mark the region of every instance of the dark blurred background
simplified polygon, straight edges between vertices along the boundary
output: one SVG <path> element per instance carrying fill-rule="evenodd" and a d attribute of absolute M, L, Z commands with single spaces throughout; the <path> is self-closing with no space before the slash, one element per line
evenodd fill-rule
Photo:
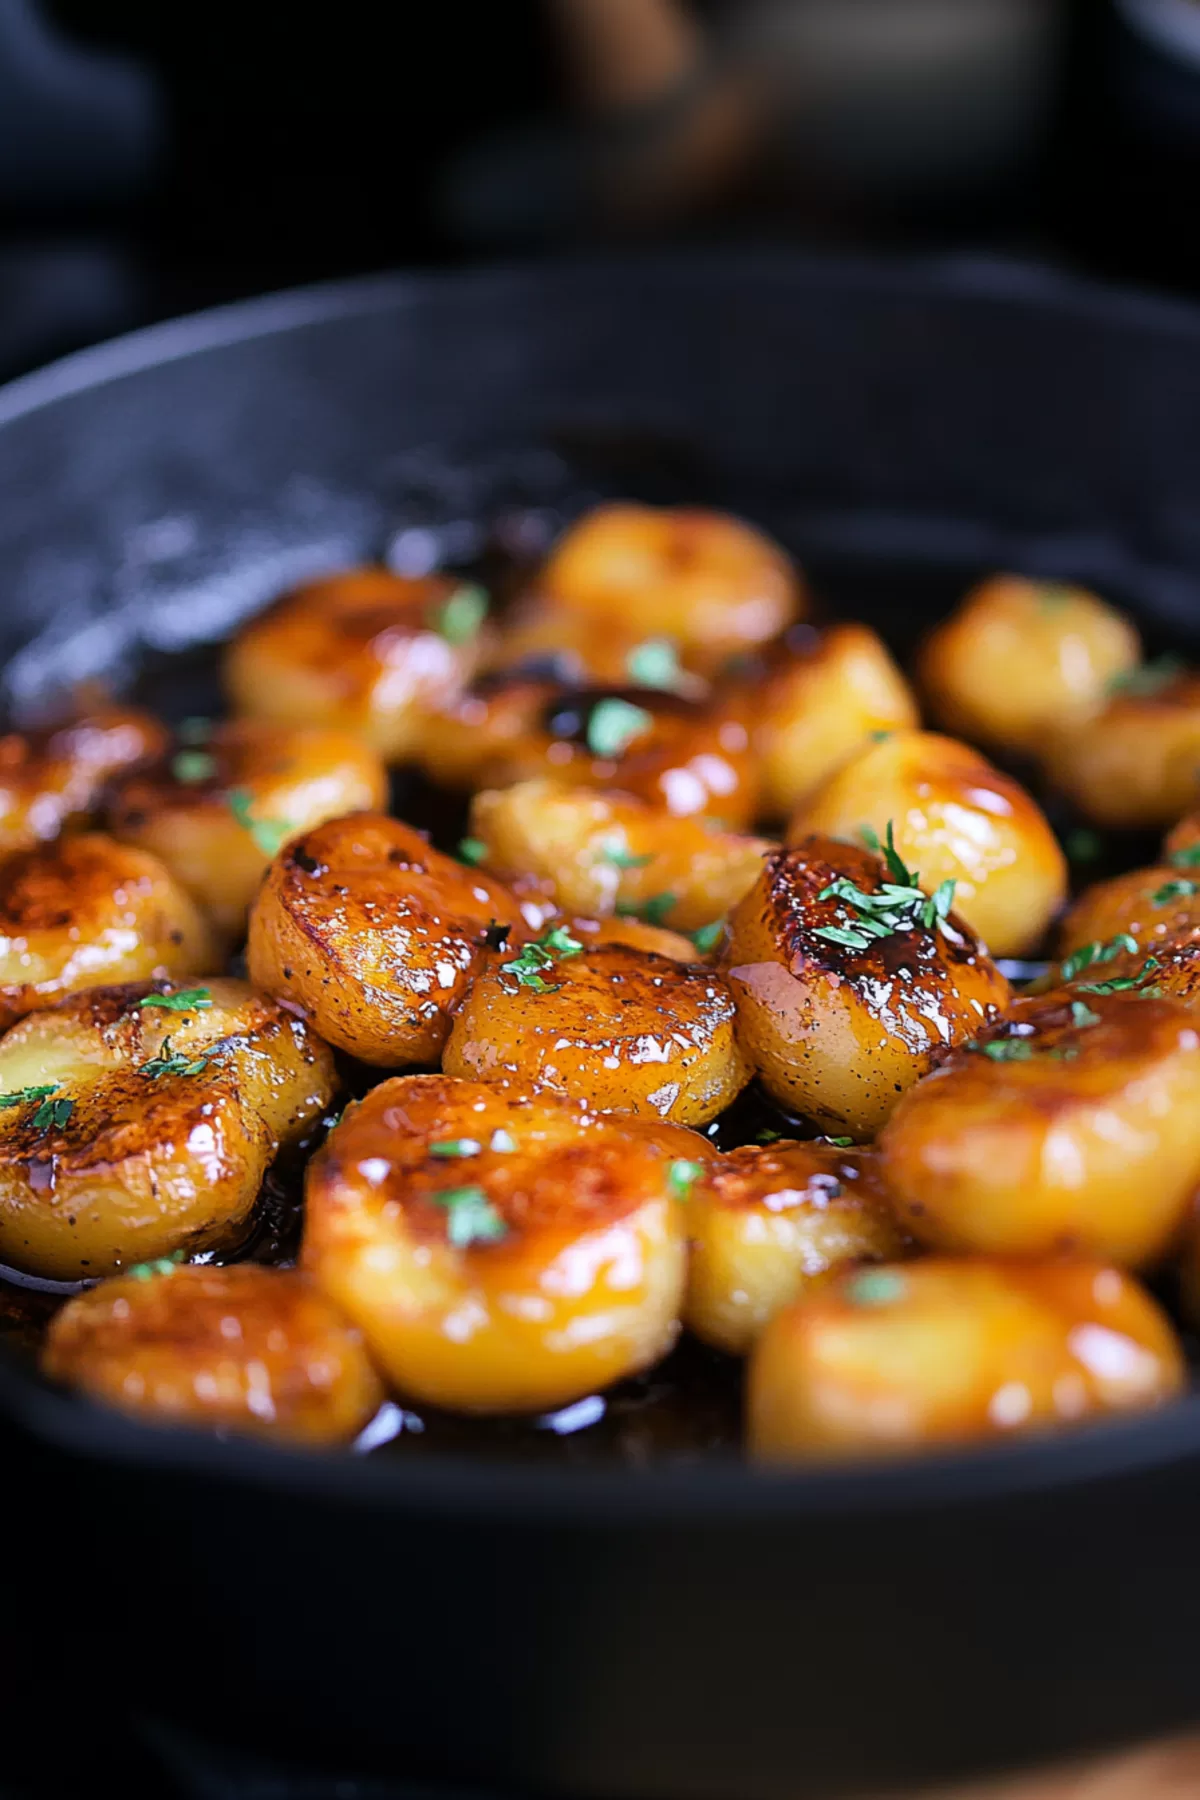
<path fill-rule="evenodd" d="M 629 243 L 756 239 L 827 248 L 960 250 L 1025 255 L 1183 291 L 1200 290 L 1196 199 L 1200 169 L 1200 7 L 1195 0 L 538 0 L 288 9 L 225 4 L 160 6 L 141 0 L 0 0 L 0 377 L 130 325 L 256 291 L 381 267 L 561 253 Z"/>

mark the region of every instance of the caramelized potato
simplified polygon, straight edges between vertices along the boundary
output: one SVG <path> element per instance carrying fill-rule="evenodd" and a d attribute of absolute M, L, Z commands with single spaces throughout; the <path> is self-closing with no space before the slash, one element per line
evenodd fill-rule
<path fill-rule="evenodd" d="M 240 1242 L 265 1172 L 281 1145 L 297 1138 L 317 1119 L 335 1091 L 332 1058 L 324 1045 L 296 1018 L 238 981 L 210 978 L 204 985 L 182 989 L 142 983 L 92 989 L 27 1017 L 0 1039 L 0 1261 L 45 1277 L 68 1280 L 105 1275 L 145 1260 L 229 1247 Z"/>
<path fill-rule="evenodd" d="M 974 1035 L 1001 1012 L 1010 997 L 1007 983 L 957 914 L 926 906 L 917 889 L 894 888 L 911 896 L 889 912 L 883 888 L 889 877 L 881 861 L 865 849 L 814 836 L 793 849 L 769 856 L 757 882 L 733 913 L 722 964 L 737 1006 L 739 1042 L 768 1092 L 787 1109 L 810 1117 L 823 1128 L 864 1138 L 875 1134 L 904 1091 L 920 1078 L 948 1046 Z M 875 936 L 870 919 L 897 920 L 897 927 Z M 845 893 L 860 895 L 858 907 Z"/>
<path fill-rule="evenodd" d="M 1152 829 L 1169 826 L 1200 803 L 1200 675 L 1183 672 L 1157 684 L 1149 668 L 1130 678 L 1128 688 L 1113 695 L 1104 708 L 1072 730 L 1065 731 L 1049 742 L 1045 764 L 1048 775 L 1090 821 L 1102 826 Z"/>
<path fill-rule="evenodd" d="M 626 1111 L 694 1126 L 711 1120 L 733 1100 L 751 1075 L 734 1039 L 734 1003 L 725 982 L 706 966 L 688 966 L 619 944 L 585 949 L 561 926 L 518 951 L 489 956 L 453 1021 L 442 1062 L 446 1074 L 487 1081 L 512 1080 L 557 1088 L 583 1100 L 596 1110 Z"/>
<path fill-rule="evenodd" d="M 554 681 L 566 687 L 625 684 L 674 691 L 695 699 L 705 698 L 709 683 L 681 663 L 679 646 L 673 638 L 650 635 L 644 627 L 635 625 L 620 629 L 602 615 L 591 615 L 529 597 L 505 612 L 502 634 L 484 662 L 485 670 Z"/>
<path fill-rule="evenodd" d="M 793 817 L 787 833 L 789 843 L 815 832 L 858 840 L 864 824 L 882 839 L 889 823 L 893 823 L 896 849 L 929 893 L 949 879 L 956 881 L 955 906 L 994 956 L 1018 956 L 1035 948 L 1066 895 L 1066 860 L 1041 810 L 1018 783 L 997 770 L 969 746 L 933 733 L 897 732 L 856 755 Z"/>
<path fill-rule="evenodd" d="M 694 963 L 698 958 L 698 953 L 691 939 L 681 934 L 633 917 L 617 916 L 597 919 L 570 917 L 565 920 L 566 930 L 588 949 L 599 944 L 619 944 L 683 963 Z"/>
<path fill-rule="evenodd" d="M 55 729 L 26 733 L 10 733 L 0 738 L 0 855 L 8 855 L 54 839 L 67 826 L 82 821 L 97 809 L 101 790 L 110 777 L 160 753 L 167 743 L 167 730 L 149 715 L 136 709 L 105 704 Z"/>
<path fill-rule="evenodd" d="M 1168 865 L 1134 870 L 1088 888 L 1068 911 L 1059 928 L 1060 956 L 1067 958 L 1093 946 L 1097 960 L 1085 964 L 1087 972 L 1083 979 L 1099 981 L 1143 966 L 1147 952 L 1157 951 L 1161 945 L 1200 934 L 1200 871 L 1190 873 Z M 1122 944 L 1123 939 L 1133 939 L 1138 947 L 1136 951 Z"/>
<path fill-rule="evenodd" d="M 1164 857 L 1175 868 L 1185 874 L 1200 867 L 1200 812 L 1194 812 L 1181 819 L 1166 836 L 1163 847 Z"/>
<path fill-rule="evenodd" d="M 451 1014 L 460 1003 L 494 927 L 518 925 L 521 917 L 517 898 L 492 879 L 434 850 L 414 828 L 380 814 L 363 814 L 327 822 L 291 841 L 273 862 L 251 912 L 247 963 L 254 983 L 304 1013 L 330 1043 L 373 1065 L 395 1067 L 436 1061 L 446 1038 Z"/>
<path fill-rule="evenodd" d="M 357 737 L 319 727 L 283 726 L 259 720 L 239 720 L 216 725 L 202 747 L 179 750 L 158 765 L 129 778 L 114 790 L 108 817 L 114 837 L 156 854 L 224 935 L 236 939 L 244 930 L 247 912 L 264 873 L 282 841 L 332 817 L 385 807 L 388 795 L 387 772 L 378 756 Z"/>
<path fill-rule="evenodd" d="M 33 1009 L 50 1005 L 66 994 L 118 981 L 191 974 L 213 965 L 215 954 L 210 932 L 190 899 L 157 858 L 96 833 L 71 837 L 11 856 L 4 864 L 0 892 L 0 1031 Z"/>
<path fill-rule="evenodd" d="M 659 509 L 627 502 L 600 506 L 580 519 L 562 536 L 541 572 L 537 590 L 553 604 L 585 614 L 618 633 L 668 637 L 678 642 L 700 667 L 716 668 L 727 656 L 772 640 L 799 616 L 805 602 L 798 575 L 781 549 L 759 531 L 730 516 L 688 508 Z"/>
<path fill-rule="evenodd" d="M 880 1138 L 884 1175 L 901 1221 L 922 1242 L 936 1249 L 1014 1255 L 1093 1254 L 1133 1268 L 1155 1264 L 1170 1248 L 1200 1177 L 1200 1036 L 1194 1016 L 1179 1002 L 1121 992 L 1078 997 L 1061 992 L 1016 1001 L 1004 1023 L 978 1050 L 958 1050 L 901 1101 Z"/>
<path fill-rule="evenodd" d="M 750 824 L 757 808 L 758 772 L 746 724 L 727 711 L 704 708 L 676 695 L 633 688 L 566 690 L 551 682 L 501 676 L 479 683 L 452 705 L 426 719 L 419 757 L 428 776 L 443 786 L 462 789 L 503 788 L 539 778 L 574 787 L 621 790 L 677 817 L 705 817 L 735 828 Z"/>
<path fill-rule="evenodd" d="M 1120 1271 L 1095 1263 L 933 1258 L 896 1267 L 850 1273 L 776 1314 L 759 1341 L 751 1363 L 748 1392 L 749 1449 L 761 1461 L 801 1461 L 901 1455 L 933 1447 L 1060 1427 L 1103 1414 L 1140 1410 L 1162 1404 L 1181 1392 L 1186 1377 L 1182 1350 L 1170 1322 L 1146 1292 Z"/>
<path fill-rule="evenodd" d="M 699 1337 L 730 1354 L 747 1354 L 769 1319 L 786 1304 L 856 1262 L 893 1260 L 903 1255 L 905 1241 L 892 1216 L 873 1151 L 852 1152 L 825 1142 L 784 1141 L 764 1146 L 745 1146 L 711 1162 L 689 1192 L 686 1219 L 690 1244 L 689 1276 L 683 1322 Z"/>
<path fill-rule="evenodd" d="M 528 876 L 566 912 L 604 917 L 616 909 L 646 911 L 683 931 L 699 930 L 722 919 L 756 880 L 770 841 L 724 832 L 696 817 L 676 818 L 657 807 L 622 793 L 588 791 L 543 779 L 475 794 L 470 813 L 470 834 L 486 848 L 486 864 L 512 885 Z"/>
<path fill-rule="evenodd" d="M 971 589 L 956 612 L 936 627 L 926 640 L 918 661 L 919 681 L 937 721 L 946 731 L 1003 750 L 1040 754 L 1050 733 L 1079 724 L 1103 704 L 1111 681 L 1137 664 L 1142 650 L 1137 632 L 1123 615 L 1085 589 L 1008 574 L 994 576 Z"/>
<path fill-rule="evenodd" d="M 847 623 L 818 632 L 807 626 L 794 627 L 770 656 L 764 678 L 747 684 L 742 703 L 760 761 L 763 811 L 772 818 L 784 818 L 816 792 L 847 759 L 883 732 L 918 726 L 920 717 L 910 688 L 878 635 L 863 624 Z"/>
<path fill-rule="evenodd" d="M 356 735 L 387 761 L 401 761 L 413 754 L 425 710 L 448 702 L 471 676 L 478 661 L 485 597 L 480 590 L 446 576 L 407 577 L 369 566 L 316 580 L 286 595 L 240 630 L 225 653 L 225 684 L 238 714 L 283 725 L 322 726 Z"/>
<path fill-rule="evenodd" d="M 357 1329 L 347 1324 L 311 1281 L 299 1273 L 254 1265 L 177 1267 L 168 1263 L 103 1283 L 71 1300 L 52 1322 L 43 1357 L 44 1372 L 106 1404 L 157 1422 L 240 1432 L 301 1444 L 333 1444 L 355 1436 L 376 1412 L 384 1396 Z"/>
<path fill-rule="evenodd" d="M 384 1082 L 348 1111 L 309 1168 L 302 1263 L 363 1331 L 379 1366 L 401 1395 L 465 1412 L 528 1412 L 562 1405 L 656 1363 L 674 1343 L 686 1269 L 681 1210 L 672 1196 L 663 1158 L 653 1145 L 553 1093 L 528 1094 L 437 1076 L 408 1076 Z"/>

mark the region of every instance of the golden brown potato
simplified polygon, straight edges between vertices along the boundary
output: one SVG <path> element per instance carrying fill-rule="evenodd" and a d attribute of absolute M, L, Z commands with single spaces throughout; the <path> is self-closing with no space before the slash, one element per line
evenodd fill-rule
<path fill-rule="evenodd" d="M 156 857 L 91 832 L 16 854 L 5 861 L 0 882 L 0 1031 L 33 1009 L 50 1005 L 66 994 L 118 981 L 193 974 L 214 965 L 215 951 L 210 931 L 191 900 Z"/>
<path fill-rule="evenodd" d="M 729 655 L 770 641 L 801 615 L 806 600 L 797 573 L 782 550 L 759 531 L 730 516 L 688 508 L 659 509 L 631 503 L 601 505 L 578 521 L 562 536 L 542 571 L 536 588 L 550 603 L 589 615 L 614 632 L 673 638 L 700 667 L 715 669 Z"/>
<path fill-rule="evenodd" d="M 679 962 L 694 963 L 699 959 L 699 954 L 691 939 L 681 934 L 633 917 L 616 916 L 597 919 L 567 917 L 559 922 L 587 948 L 602 944 L 620 944 Z"/>
<path fill-rule="evenodd" d="M 851 1150 L 824 1142 L 782 1141 L 763 1146 L 746 1146 L 708 1163 L 688 1193 L 686 1221 L 691 1253 L 683 1322 L 700 1338 L 732 1354 L 747 1354 L 770 1318 L 787 1303 L 855 1263 L 899 1259 L 906 1243 L 891 1213 L 873 1151 Z"/>
<path fill-rule="evenodd" d="M 707 680 L 686 666 L 676 639 L 648 634 L 644 626 L 617 627 L 602 615 L 591 615 L 566 606 L 548 604 L 534 596 L 526 596 L 505 613 L 502 633 L 483 660 L 483 670 L 551 680 L 567 687 L 620 686 L 624 684 L 679 693 L 694 699 L 703 699 L 710 688 Z"/>
<path fill-rule="evenodd" d="M 1169 1250 L 1200 1177 L 1200 1036 L 1194 1016 L 1180 1002 L 1127 993 L 1060 992 L 1018 1000 L 1001 1026 L 977 1047 L 957 1051 L 900 1102 L 880 1138 L 884 1175 L 902 1224 L 930 1248 L 1009 1255 L 1094 1254 L 1132 1268 L 1152 1265 Z"/>
<path fill-rule="evenodd" d="M 479 658 L 486 597 L 480 589 L 447 576 L 406 577 L 368 566 L 316 580 L 286 595 L 240 630 L 226 651 L 224 678 L 237 713 L 283 725 L 322 726 L 356 735 L 387 761 L 403 761 L 414 752 L 425 710 L 448 702 L 471 676 Z"/>
<path fill-rule="evenodd" d="M 301 1010 L 329 1042 L 374 1065 L 395 1067 L 436 1061 L 445 1040 L 451 1019 L 496 927 L 518 927 L 522 917 L 516 897 L 492 879 L 436 851 L 410 826 L 375 813 L 328 821 L 290 842 L 273 863 L 251 911 L 247 964 L 254 984 Z"/>
<path fill-rule="evenodd" d="M 1106 1413 L 1140 1410 L 1162 1404 L 1182 1391 L 1187 1372 L 1173 1327 L 1153 1300 L 1127 1275 L 1098 1263 L 932 1258 L 899 1266 L 850 1273 L 777 1313 L 762 1335 L 751 1361 L 748 1392 L 748 1437 L 753 1456 L 764 1461 L 800 1461 L 902 1455 L 926 1448 L 1055 1428 Z"/>
<path fill-rule="evenodd" d="M 1066 860 L 1043 814 L 1025 790 L 968 746 L 934 733 L 898 732 L 869 746 L 837 771 L 813 799 L 797 810 L 787 830 L 789 843 L 815 832 L 858 840 L 865 825 L 881 839 L 891 822 L 897 850 L 929 893 L 949 879 L 956 881 L 955 906 L 993 956 L 1018 956 L 1035 948 L 1066 895 Z"/>
<path fill-rule="evenodd" d="M 903 1092 L 920 1078 L 949 1045 L 973 1036 L 1001 1012 L 1009 1000 L 1008 984 L 950 905 L 948 889 L 928 903 L 919 889 L 901 884 L 873 853 L 832 839 L 816 837 L 769 857 L 757 882 L 733 913 L 722 963 L 737 1006 L 739 1042 L 769 1093 L 787 1109 L 809 1117 L 823 1128 L 867 1139 L 878 1130 Z"/>
<path fill-rule="evenodd" d="M 332 1059 L 326 1047 L 295 1017 L 239 981 L 211 978 L 188 988 L 141 983 L 92 989 L 24 1019 L 0 1040 L 0 1262 L 63 1281 L 100 1276 L 179 1251 L 187 1255 L 238 1244 L 267 1168 L 282 1144 L 296 1139 L 317 1119 L 335 1091 Z"/>
<path fill-rule="evenodd" d="M 1130 621 L 1086 589 L 1006 574 L 985 579 L 967 594 L 957 611 L 935 628 L 923 645 L 918 664 L 919 681 L 937 721 L 948 732 L 997 749 L 1041 754 L 1049 734 L 1079 724 L 1103 704 L 1111 681 L 1136 665 L 1141 655 L 1140 638 Z"/>
<path fill-rule="evenodd" d="M 598 1111 L 626 1111 L 694 1126 L 709 1121 L 730 1103 L 751 1076 L 734 1039 L 734 1003 L 725 982 L 708 967 L 688 966 L 616 943 L 587 949 L 561 925 L 516 950 L 489 956 L 454 1019 L 442 1059 L 446 1074 L 479 1080 L 536 1083 L 570 1093 Z"/>
<path fill-rule="evenodd" d="M 419 759 L 429 777 L 443 786 L 460 789 L 503 788 L 539 778 L 574 787 L 618 790 L 678 817 L 704 817 L 736 829 L 750 824 L 758 805 L 758 771 L 746 725 L 728 710 L 706 708 L 673 694 L 631 688 L 566 690 L 552 682 L 500 675 L 481 682 L 447 708 L 429 717 L 423 727 Z"/>
<path fill-rule="evenodd" d="M 1048 775 L 1089 820 L 1103 827 L 1166 828 L 1200 803 L 1200 676 L 1183 671 L 1158 681 L 1151 665 L 1133 673 L 1102 709 L 1074 729 L 1063 732 L 1048 742 L 1045 764 Z"/>
<path fill-rule="evenodd" d="M 44 1372 L 110 1406 L 160 1423 L 241 1432 L 297 1444 L 329 1444 L 353 1438 L 378 1410 L 384 1392 L 364 1349 L 361 1333 L 345 1321 L 305 1275 L 252 1264 L 180 1267 L 165 1261 L 103 1283 L 71 1300 L 52 1322 L 43 1354 Z"/>
<path fill-rule="evenodd" d="M 1171 863 L 1173 867 L 1185 873 L 1200 867 L 1200 811 L 1187 815 L 1176 824 L 1166 836 L 1163 847 L 1164 859 Z"/>
<path fill-rule="evenodd" d="M 621 793 L 589 791 L 542 779 L 476 794 L 471 805 L 470 832 L 484 849 L 487 866 L 512 885 L 528 876 L 566 912 L 603 917 L 618 909 L 640 913 L 685 932 L 699 931 L 720 921 L 754 883 L 771 841 L 722 831 L 698 817 L 676 818 L 661 808 Z"/>
<path fill-rule="evenodd" d="M 761 768 L 763 813 L 772 818 L 784 818 L 812 795 L 851 756 L 882 733 L 917 726 L 920 718 L 910 688 L 878 635 L 864 624 L 846 623 L 819 632 L 803 624 L 791 630 L 769 654 L 761 676 L 733 686 L 730 695 L 740 697 L 739 711 L 748 723 Z"/>
<path fill-rule="evenodd" d="M 1140 969 L 1147 954 L 1167 944 L 1200 934 L 1200 869 L 1190 873 L 1167 864 L 1134 870 L 1087 888 L 1063 919 L 1058 934 L 1060 956 L 1069 964 L 1065 978 L 1072 979 L 1077 965 L 1083 966 L 1085 979 L 1101 980 Z"/>
<path fill-rule="evenodd" d="M 411 1076 L 384 1081 L 347 1112 L 309 1168 L 302 1264 L 363 1331 L 379 1366 L 401 1395 L 466 1412 L 526 1412 L 562 1405 L 655 1363 L 674 1343 L 686 1269 L 681 1215 L 660 1150 L 553 1093 L 530 1094 L 436 1076 Z"/>
<path fill-rule="evenodd" d="M 252 718 L 216 724 L 201 745 L 176 750 L 171 756 L 117 785 L 110 801 L 109 820 L 114 837 L 154 853 L 201 906 L 217 930 L 229 940 L 243 935 L 248 909 L 271 858 L 288 838 L 330 818 L 387 806 L 388 774 L 379 756 L 357 737 L 321 727 L 284 726 Z"/>
<path fill-rule="evenodd" d="M 0 856 L 31 848 L 56 838 L 65 826 L 82 821 L 97 809 L 102 788 L 111 776 L 161 753 L 167 742 L 167 730 L 148 714 L 132 708 L 103 704 L 56 728 L 30 733 L 13 733 L 0 737 Z"/>

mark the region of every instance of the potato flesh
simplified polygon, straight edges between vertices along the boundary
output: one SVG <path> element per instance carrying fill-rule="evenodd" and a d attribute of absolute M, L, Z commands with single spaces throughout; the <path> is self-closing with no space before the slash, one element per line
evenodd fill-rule
<path fill-rule="evenodd" d="M 1120 693 L 1076 729 L 1064 731 L 1049 745 L 1046 758 L 1047 775 L 1090 821 L 1105 827 L 1160 829 L 1174 824 L 1200 800 L 1200 676 L 1183 675 L 1152 694 Z"/>
<path fill-rule="evenodd" d="M 1181 1391 L 1186 1375 L 1181 1347 L 1167 1318 L 1138 1284 L 1116 1269 L 1089 1262 L 1044 1263 L 945 1257 L 848 1274 L 774 1315 L 750 1361 L 747 1430 L 751 1454 L 759 1460 L 783 1462 L 906 1455 L 917 1450 L 1070 1425 L 1102 1413 L 1136 1411 L 1161 1404 Z"/>
<path fill-rule="evenodd" d="M 463 1412 L 530 1412 L 566 1404 L 660 1360 L 676 1338 L 685 1271 L 684 1231 L 679 1206 L 669 1193 L 665 1162 L 652 1143 L 595 1118 L 567 1099 L 433 1076 L 409 1076 L 385 1081 L 346 1114 L 308 1170 L 302 1265 L 363 1331 L 376 1362 L 398 1394 Z M 453 1208 L 438 1198 L 467 1186 L 482 1196 L 503 1234 L 497 1241 L 452 1242 Z M 440 1158 L 434 1144 L 476 1147 Z"/>
<path fill-rule="evenodd" d="M 184 1012 L 136 1004 L 157 989 L 147 983 L 93 990 L 27 1017 L 0 1040 L 0 1095 L 57 1084 L 53 1099 L 72 1103 L 64 1124 L 37 1125 L 38 1096 L 0 1110 L 0 1262 L 61 1281 L 100 1276 L 158 1257 L 237 1245 L 265 1173 L 280 1146 L 300 1136 L 328 1104 L 334 1090 L 333 1058 L 305 1025 L 239 982 L 213 978 L 203 984 L 212 1005 Z M 193 1073 L 144 1072 L 146 1063 L 178 1055 L 199 1063 L 218 1045 L 224 1052 Z"/>
<path fill-rule="evenodd" d="M 71 1300 L 52 1322 L 43 1355 L 45 1373 L 106 1404 L 160 1422 L 235 1431 L 300 1444 L 332 1444 L 354 1437 L 377 1411 L 384 1394 L 356 1328 L 346 1323 L 314 1284 L 300 1273 L 243 1264 L 225 1268 L 195 1266 L 110 1280 Z"/>

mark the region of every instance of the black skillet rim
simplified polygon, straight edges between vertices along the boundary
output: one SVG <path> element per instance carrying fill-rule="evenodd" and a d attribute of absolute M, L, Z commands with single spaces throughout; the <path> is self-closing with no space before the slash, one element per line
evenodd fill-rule
<path fill-rule="evenodd" d="M 1200 1453 L 1200 1391 L 1133 1420 L 1103 1422 L 1060 1436 L 1031 1437 L 894 1463 L 876 1461 L 812 1470 L 768 1470 L 725 1458 L 639 1470 L 558 1468 L 456 1454 L 423 1455 L 420 1461 L 292 1450 L 233 1436 L 223 1437 L 138 1423 L 57 1388 L 7 1355 L 0 1355 L 0 1411 L 45 1449 L 181 1476 L 203 1476 L 399 1511 L 437 1509 L 465 1520 L 478 1515 L 616 1526 L 660 1520 L 737 1523 L 842 1511 L 888 1513 L 994 1499 L 1149 1473 Z M 716 251 L 571 259 L 452 272 L 385 273 L 284 291 L 165 321 L 75 353 L 0 388 L 0 427 L 77 394 L 174 360 L 339 318 L 402 308 L 419 298 L 548 282 L 564 288 L 603 275 L 738 284 L 761 279 L 780 285 L 883 288 L 908 297 L 924 292 L 1055 309 L 1200 341 L 1200 310 L 1183 301 L 993 257 L 825 258 L 784 250 L 739 250 L 736 256 Z"/>

